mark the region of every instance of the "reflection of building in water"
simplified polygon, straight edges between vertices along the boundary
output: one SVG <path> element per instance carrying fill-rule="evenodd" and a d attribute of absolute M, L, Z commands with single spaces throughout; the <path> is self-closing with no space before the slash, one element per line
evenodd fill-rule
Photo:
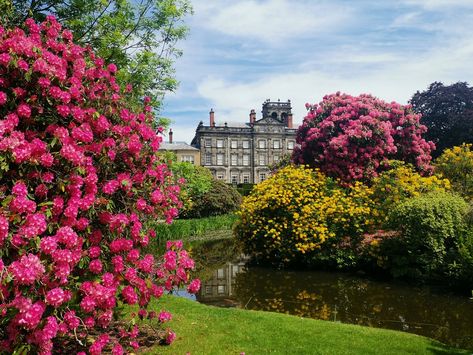
<path fill-rule="evenodd" d="M 197 301 L 204 303 L 219 303 L 219 305 L 236 306 L 235 300 L 232 300 L 233 292 L 233 287 L 234 287 L 237 274 L 242 271 L 248 258 L 242 254 L 236 261 L 226 263 L 214 271 L 211 278 L 202 282 L 200 290 L 197 296 Z"/>

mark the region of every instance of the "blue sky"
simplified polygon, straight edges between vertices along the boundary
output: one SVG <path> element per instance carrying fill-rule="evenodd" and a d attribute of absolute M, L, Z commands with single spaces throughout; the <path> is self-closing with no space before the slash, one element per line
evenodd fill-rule
<path fill-rule="evenodd" d="M 247 122 L 250 109 L 255 109 L 260 118 L 261 104 L 267 99 L 291 100 L 296 125 L 301 122 L 305 114 L 305 102 L 318 103 L 324 95 L 338 91 L 354 94 L 369 93 L 386 100 L 404 103 L 418 90 L 424 90 L 432 81 L 441 81 L 447 84 L 463 80 L 473 85 L 473 0 L 333 0 L 329 1 L 307 0 L 193 0 L 194 14 L 186 20 L 191 30 L 188 38 L 179 44 L 185 54 L 176 62 L 176 72 L 180 85 L 177 92 L 166 96 L 163 115 L 173 120 L 174 140 L 190 142 L 200 120 L 208 125 L 208 111 L 213 107 L 217 122 Z"/>

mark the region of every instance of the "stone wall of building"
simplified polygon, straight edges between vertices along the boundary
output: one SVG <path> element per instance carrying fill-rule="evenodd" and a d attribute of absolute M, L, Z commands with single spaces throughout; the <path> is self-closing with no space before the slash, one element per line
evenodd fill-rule
<path fill-rule="evenodd" d="M 234 125 L 216 125 L 213 109 L 210 113 L 209 126 L 204 125 L 202 121 L 196 129 L 196 134 L 191 144 L 201 151 L 201 165 L 210 169 L 216 178 L 231 183 L 257 183 L 266 179 L 270 172 L 268 166 L 278 161 L 286 154 L 291 153 L 295 145 L 296 130 L 292 126 L 292 115 L 290 101 L 284 102 L 272 102 L 268 100 L 263 104 L 263 117 L 257 121 L 255 111 L 251 110 L 249 123 Z"/>

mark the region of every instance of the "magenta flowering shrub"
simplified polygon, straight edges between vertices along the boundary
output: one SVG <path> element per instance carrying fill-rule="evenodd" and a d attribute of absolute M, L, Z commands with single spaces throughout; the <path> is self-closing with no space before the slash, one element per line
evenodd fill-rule
<path fill-rule="evenodd" d="M 297 136 L 298 147 L 293 152 L 293 162 L 301 164 L 307 164 L 319 168 L 328 175 L 349 182 L 353 180 L 369 180 L 385 168 L 384 164 L 390 159 L 400 160 L 413 164 L 421 173 L 430 173 L 432 169 L 430 152 L 435 148 L 434 143 L 425 141 L 422 137 L 427 128 L 419 123 L 420 115 L 413 113 L 411 106 L 403 106 L 394 102 L 388 103 L 369 95 L 362 95 L 355 97 L 345 94 L 336 93 L 324 97 L 322 102 L 313 105 L 307 104 L 308 113 L 298 131 Z"/>
<path fill-rule="evenodd" d="M 144 107 L 137 111 L 127 106 L 127 96 L 132 94 L 130 86 L 122 91 L 115 79 L 116 65 L 106 65 L 89 50 L 74 44 L 71 33 L 61 27 L 51 16 L 43 24 L 36 24 L 31 18 L 25 22 L 26 32 L 18 28 L 6 30 L 0 26 L 0 201 L 0 348 L 9 353 L 19 349 L 44 354 L 51 353 L 56 337 L 69 336 L 85 344 L 87 335 L 93 329 L 101 334 L 88 349 L 91 354 L 98 354 L 104 349 L 113 349 L 113 354 L 122 354 L 128 346 L 137 347 L 138 328 L 120 329 L 120 337 L 110 337 L 108 333 L 118 302 L 140 305 L 140 317 L 156 317 L 145 309 L 152 297 L 158 297 L 177 286 L 189 283 L 189 292 L 197 292 L 200 282 L 190 280 L 189 272 L 195 265 L 180 242 L 169 242 L 164 256 L 144 255 L 141 250 L 156 233 L 146 227 L 149 219 L 162 219 L 169 222 L 176 216 L 181 203 L 178 198 L 180 189 L 166 165 L 158 159 L 156 153 L 162 139 L 153 125 L 153 115 L 146 99 Z M 170 342 L 176 336 L 169 330 L 163 341 Z M 170 317 L 163 315 L 159 320 L 166 321 Z"/>

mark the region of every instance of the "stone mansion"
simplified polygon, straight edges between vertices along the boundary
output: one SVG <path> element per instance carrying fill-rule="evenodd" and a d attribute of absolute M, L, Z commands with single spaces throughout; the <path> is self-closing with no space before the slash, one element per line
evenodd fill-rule
<path fill-rule="evenodd" d="M 246 183 L 257 183 L 266 179 L 270 171 L 268 166 L 279 161 L 284 154 L 291 153 L 295 145 L 296 130 L 293 126 L 293 118 L 290 99 L 286 102 L 271 102 L 269 99 L 262 104 L 262 118 L 257 120 L 255 110 L 251 110 L 249 117 L 249 122 L 241 124 L 230 124 L 226 122 L 222 125 L 215 124 L 215 112 L 211 108 L 208 127 L 201 121 L 198 126 L 191 145 L 200 150 L 201 165 L 210 169 L 216 178 L 233 184 Z"/>

